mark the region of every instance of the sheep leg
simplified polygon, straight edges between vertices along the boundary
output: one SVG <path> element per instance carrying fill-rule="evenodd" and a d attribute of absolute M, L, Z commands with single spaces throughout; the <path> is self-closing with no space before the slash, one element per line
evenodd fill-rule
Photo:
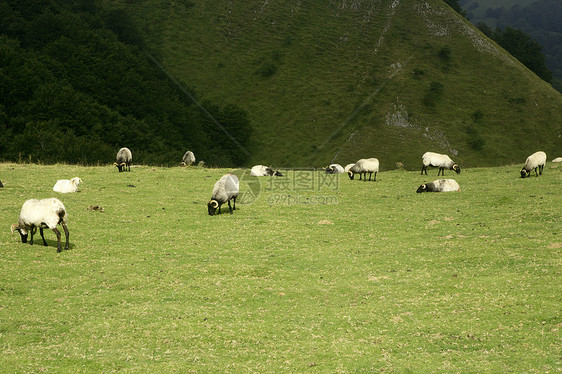
<path fill-rule="evenodd" d="M 537 168 L 537 166 L 534 170 L 536 174 L 536 177 L 538 177 Z"/>
<path fill-rule="evenodd" d="M 544 165 L 539 165 L 539 174 L 542 175 L 542 172 L 544 168 Z"/>
<path fill-rule="evenodd" d="M 59 230 L 56 227 L 51 230 L 56 234 L 57 238 L 57 252 L 61 252 L 61 234 Z"/>
<path fill-rule="evenodd" d="M 69 248 L 69 232 L 65 223 L 63 222 L 61 222 L 61 224 L 64 230 L 66 238 L 65 250 L 68 250 Z"/>
<path fill-rule="evenodd" d="M 233 197 L 233 206 L 234 204 L 233 210 L 236 210 L 236 197 Z"/>
<path fill-rule="evenodd" d="M 376 177 L 377 173 L 376 171 L 374 177 L 373 181 L 376 181 Z"/>
<path fill-rule="evenodd" d="M 36 231 L 36 228 L 34 227 L 29 230 L 30 239 L 28 243 L 30 244 L 28 245 L 33 245 L 33 236 Z"/>
<path fill-rule="evenodd" d="M 43 240 L 43 245 L 46 246 L 48 245 L 44 237 L 44 235 L 43 228 L 40 228 L 40 234 Z"/>
<path fill-rule="evenodd" d="M 424 172 L 426 176 L 427 174 L 427 166 L 423 165 L 422 164 L 422 168 L 421 175 L 424 175 Z"/>
<path fill-rule="evenodd" d="M 228 202 L 229 210 L 230 214 L 233 214 L 233 210 L 229 199 Z"/>

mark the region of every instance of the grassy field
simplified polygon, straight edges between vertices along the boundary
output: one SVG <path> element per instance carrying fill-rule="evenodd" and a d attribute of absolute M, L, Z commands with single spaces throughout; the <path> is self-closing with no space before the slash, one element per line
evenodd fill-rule
<path fill-rule="evenodd" d="M 307 372 L 314 373 L 389 372 L 510 372 L 547 373 L 561 370 L 561 197 L 562 167 L 548 163 L 541 178 L 519 179 L 520 165 L 491 168 L 469 168 L 454 177 L 461 186 L 461 192 L 415 194 L 418 185 L 438 178 L 434 169 L 427 178 L 411 171 L 381 171 L 376 182 L 350 181 L 346 176 L 325 180 L 320 172 L 288 171 L 286 179 L 254 181 L 243 175 L 242 190 L 255 192 L 253 203 L 248 194 L 233 215 L 207 216 L 206 207 L 214 183 L 227 169 L 136 167 L 124 174 L 108 166 L 88 167 L 62 165 L 0 164 L 0 213 L 4 220 L 0 234 L 0 372 L 197 372 L 242 373 Z M 9 231 L 25 199 L 58 196 L 65 204 L 69 214 L 70 250 L 57 254 L 54 233 L 46 232 L 49 247 L 24 245 Z M 57 178 L 82 177 L 79 194 L 57 195 L 51 190 Z M 104 208 L 104 212 L 87 209 L 93 204 Z"/>

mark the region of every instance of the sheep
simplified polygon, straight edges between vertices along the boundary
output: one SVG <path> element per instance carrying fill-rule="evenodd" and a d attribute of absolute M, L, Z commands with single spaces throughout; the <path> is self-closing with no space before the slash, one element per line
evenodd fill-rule
<path fill-rule="evenodd" d="M 196 159 L 193 152 L 191 151 L 187 151 L 184 155 L 180 164 L 182 166 L 189 166 L 195 162 L 196 160 Z"/>
<path fill-rule="evenodd" d="M 375 173 L 373 181 L 376 181 L 376 176 L 379 169 L 379 160 L 375 158 L 370 158 L 366 159 L 361 159 L 356 162 L 354 166 L 349 169 L 348 174 L 351 180 L 353 180 L 355 174 L 360 174 L 360 181 L 362 175 L 364 176 L 363 180 L 366 181 L 366 174 L 369 173 L 369 182 L 371 179 L 372 173 Z"/>
<path fill-rule="evenodd" d="M 550 162 L 557 163 L 562 162 L 562 157 L 558 157 L 554 159 Z"/>
<path fill-rule="evenodd" d="M 547 159 L 546 153 L 542 151 L 538 151 L 531 155 L 527 158 L 524 166 L 521 170 L 521 177 L 524 178 L 530 176 L 530 173 L 534 168 L 537 178 L 539 174 L 542 175 L 542 172 L 546 163 L 546 157 Z M 537 168 L 539 169 L 539 173 L 537 175 Z"/>
<path fill-rule="evenodd" d="M 77 192 L 78 188 L 78 185 L 83 182 L 82 181 L 79 177 L 75 177 L 70 180 L 58 180 L 54 186 L 53 191 L 61 193 L 70 193 Z"/>
<path fill-rule="evenodd" d="M 461 172 L 460 167 L 453 161 L 452 161 L 448 155 L 440 154 L 432 152 L 426 152 L 422 157 L 422 162 L 423 162 L 421 174 L 422 176 L 425 173 L 427 176 L 427 168 L 430 166 L 435 167 L 439 167 L 438 176 L 441 174 L 444 175 L 444 169 L 452 169 L 458 174 Z"/>
<path fill-rule="evenodd" d="M 250 175 L 253 176 L 284 176 L 281 172 L 273 170 L 271 167 L 267 167 L 263 165 L 256 165 L 252 167 Z"/>
<path fill-rule="evenodd" d="M 324 168 L 326 174 L 337 174 L 344 173 L 345 171 L 343 167 L 339 164 L 330 164 L 330 165 Z"/>
<path fill-rule="evenodd" d="M 61 234 L 57 228 L 59 224 L 63 227 L 66 238 L 65 250 L 69 249 L 69 232 L 67 226 L 68 216 L 65 208 L 62 202 L 54 197 L 40 200 L 36 199 L 30 199 L 24 202 L 19 216 L 18 223 L 11 226 L 11 232 L 18 231 L 21 237 L 23 243 L 27 243 L 27 238 L 30 233 L 32 235 L 28 244 L 33 245 L 33 236 L 38 227 L 45 247 L 47 243 L 44 237 L 43 228 L 51 228 L 56 235 L 58 243 L 57 248 L 57 252 L 61 252 Z"/>
<path fill-rule="evenodd" d="M 237 176 L 232 174 L 227 174 L 223 176 L 215 183 L 211 199 L 208 203 L 208 215 L 214 215 L 217 209 L 219 214 L 221 213 L 221 205 L 228 202 L 230 213 L 231 215 L 236 208 L 236 200 L 239 194 L 239 180 Z M 234 207 L 231 206 L 230 200 L 233 200 Z"/>
<path fill-rule="evenodd" d="M 116 156 L 116 162 L 113 164 L 118 168 L 119 172 L 124 171 L 126 167 L 128 172 L 129 170 L 130 172 L 130 165 L 132 161 L 132 155 L 131 151 L 127 148 L 123 146 L 118 152 Z"/>
<path fill-rule="evenodd" d="M 355 164 L 353 163 L 349 163 L 351 164 L 347 164 L 344 169 L 344 172 L 347 173 L 349 172 L 350 168 L 354 166 Z"/>
<path fill-rule="evenodd" d="M 429 183 L 423 184 L 417 189 L 416 193 L 429 192 L 443 192 L 460 191 L 460 186 L 455 180 L 451 179 L 440 179 Z"/>

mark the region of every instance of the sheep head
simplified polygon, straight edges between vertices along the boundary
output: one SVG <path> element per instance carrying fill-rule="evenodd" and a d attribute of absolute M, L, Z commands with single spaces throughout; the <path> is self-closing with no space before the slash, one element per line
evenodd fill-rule
<path fill-rule="evenodd" d="M 274 171 L 274 174 L 272 175 L 276 176 L 281 177 L 284 175 L 279 171 Z"/>
<path fill-rule="evenodd" d="M 220 204 L 215 200 L 210 200 L 208 204 L 208 212 L 210 216 L 213 216 L 218 208 L 220 207 Z"/>
<path fill-rule="evenodd" d="M 22 243 L 27 243 L 28 234 L 27 230 L 23 227 L 21 227 L 17 224 L 13 224 L 12 226 L 11 224 L 11 232 L 13 236 L 14 232 L 14 231 L 18 231 L 19 235 L 20 234 L 22 241 Z"/>
<path fill-rule="evenodd" d="M 425 192 L 427 188 L 427 185 L 426 184 L 422 184 L 417 190 L 416 192 L 419 193 Z"/>
<path fill-rule="evenodd" d="M 521 168 L 521 178 L 524 178 L 530 175 L 530 171 L 526 170 L 524 167 L 522 170 Z"/>
<path fill-rule="evenodd" d="M 354 178 L 354 173 L 350 170 L 349 172 L 348 170 L 348 175 L 351 180 L 355 179 Z"/>
<path fill-rule="evenodd" d="M 186 163 L 182 161 L 182 163 L 181 161 L 179 165 L 182 167 L 184 167 L 188 165 Z"/>
<path fill-rule="evenodd" d="M 458 174 L 460 174 L 461 171 L 459 166 L 457 165 L 459 164 L 454 164 L 452 167 L 453 170 Z"/>

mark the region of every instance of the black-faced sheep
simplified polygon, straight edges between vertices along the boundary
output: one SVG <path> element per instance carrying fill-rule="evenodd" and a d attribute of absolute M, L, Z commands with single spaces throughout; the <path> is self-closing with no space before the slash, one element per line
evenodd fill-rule
<path fill-rule="evenodd" d="M 180 164 L 182 166 L 189 166 L 195 162 L 196 160 L 196 159 L 193 152 L 191 151 L 187 151 L 184 155 Z"/>
<path fill-rule="evenodd" d="M 262 165 L 256 165 L 252 167 L 250 175 L 253 176 L 282 176 L 284 175 L 280 172 L 272 169 L 272 168 Z"/>
<path fill-rule="evenodd" d="M 339 164 L 330 164 L 330 165 L 324 168 L 326 174 L 337 174 L 344 173 L 345 171 L 343 167 Z"/>
<path fill-rule="evenodd" d="M 439 168 L 438 177 L 440 174 L 444 175 L 444 169 L 452 169 L 458 174 L 461 172 L 460 167 L 453 161 L 452 161 L 448 155 L 440 154 L 432 152 L 426 152 L 422 157 L 422 169 L 421 174 L 427 175 L 427 168 L 430 166 Z"/>
<path fill-rule="evenodd" d="M 57 248 L 57 252 L 61 252 L 61 234 L 57 228 L 59 224 L 63 227 L 66 237 L 66 242 L 65 249 L 69 249 L 69 233 L 66 225 L 68 218 L 66 210 L 62 202 L 54 197 L 40 200 L 36 199 L 29 199 L 23 204 L 17 224 L 11 226 L 12 235 L 17 230 L 22 238 L 22 243 L 26 243 L 29 234 L 31 235 L 29 243 L 31 246 L 33 243 L 33 236 L 38 227 L 45 247 L 47 243 L 44 237 L 43 228 L 51 228 L 56 235 L 58 243 Z"/>
<path fill-rule="evenodd" d="M 527 158 L 525 164 L 520 173 L 522 178 L 530 176 L 530 172 L 534 169 L 536 176 L 541 175 L 543 170 L 546 163 L 546 157 L 547 159 L 546 153 L 542 151 L 538 151 L 531 155 Z M 537 172 L 537 167 L 539 171 L 539 175 Z"/>
<path fill-rule="evenodd" d="M 116 166 L 120 172 L 125 170 L 130 171 L 130 166 L 132 162 L 132 155 L 131 151 L 127 148 L 123 146 L 118 152 L 116 156 L 116 161 L 113 166 Z"/>
<path fill-rule="evenodd" d="M 77 191 L 79 185 L 82 181 L 79 177 L 75 177 L 69 180 L 58 180 L 54 186 L 53 191 L 61 193 L 72 193 Z"/>
<path fill-rule="evenodd" d="M 360 181 L 362 175 L 365 182 L 366 180 L 366 174 L 369 173 L 369 182 L 373 173 L 374 173 L 374 177 L 373 181 L 376 181 L 376 176 L 379 170 L 379 160 L 375 158 L 370 158 L 366 159 L 360 159 L 349 169 L 348 174 L 351 180 L 353 180 L 355 174 L 360 174 Z"/>
<path fill-rule="evenodd" d="M 228 202 L 230 213 L 231 215 L 236 208 L 236 200 L 239 194 L 239 180 L 237 176 L 232 174 L 226 174 L 215 183 L 211 199 L 208 203 L 208 212 L 211 216 L 215 214 L 218 208 L 218 213 L 220 214 L 221 205 Z M 231 206 L 230 200 L 233 200 L 234 207 Z"/>
<path fill-rule="evenodd" d="M 451 179 L 440 179 L 429 183 L 423 184 L 417 189 L 416 193 L 429 192 L 443 192 L 460 191 L 460 186 L 455 180 Z"/>

